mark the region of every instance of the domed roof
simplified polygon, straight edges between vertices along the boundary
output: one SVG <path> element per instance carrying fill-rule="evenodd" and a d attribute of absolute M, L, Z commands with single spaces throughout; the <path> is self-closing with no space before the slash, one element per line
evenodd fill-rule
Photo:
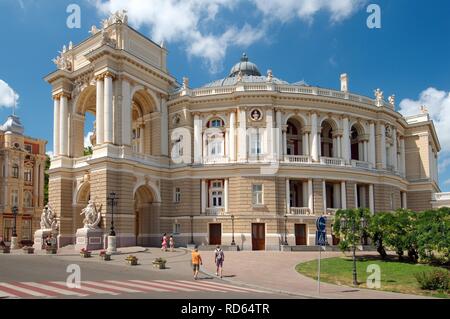
<path fill-rule="evenodd" d="M 0 128 L 2 131 L 7 132 L 23 135 L 24 131 L 24 128 L 20 121 L 20 118 L 14 115 L 10 115 L 7 120 Z"/>
<path fill-rule="evenodd" d="M 249 61 L 248 56 L 244 53 L 239 63 L 235 64 L 231 70 L 229 76 L 227 77 L 234 77 L 238 76 L 239 72 L 242 72 L 243 77 L 244 76 L 261 76 L 261 74 L 257 67 L 254 63 L 250 62 Z"/>

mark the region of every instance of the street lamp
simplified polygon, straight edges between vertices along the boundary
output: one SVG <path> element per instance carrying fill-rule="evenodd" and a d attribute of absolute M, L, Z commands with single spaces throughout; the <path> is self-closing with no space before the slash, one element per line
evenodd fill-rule
<path fill-rule="evenodd" d="M 234 232 L 234 217 L 235 219 L 234 215 L 231 215 L 232 227 L 232 240 L 231 245 L 234 246 L 236 245 L 235 241 Z"/>
<path fill-rule="evenodd" d="M 114 207 L 115 205 L 116 207 L 118 198 L 117 199 L 116 194 L 117 193 L 111 192 L 108 197 L 108 203 L 111 207 L 111 225 L 110 236 L 116 236 L 115 230 L 114 227 Z"/>
<path fill-rule="evenodd" d="M 288 217 L 286 214 L 284 217 L 285 232 L 283 233 L 285 234 L 284 239 L 284 245 L 288 246 L 286 245 L 288 245 L 287 238 L 287 223 Z"/>
<path fill-rule="evenodd" d="M 18 208 L 19 207 L 15 206 L 12 208 L 12 212 L 14 217 L 14 223 L 13 228 L 12 237 L 17 237 L 16 226 L 16 220 L 18 212 Z"/>
<path fill-rule="evenodd" d="M 191 223 L 191 237 L 190 244 L 193 245 L 196 243 L 194 241 L 193 230 L 194 232 L 193 227 L 193 222 L 194 216 L 191 215 L 190 217 Z"/>

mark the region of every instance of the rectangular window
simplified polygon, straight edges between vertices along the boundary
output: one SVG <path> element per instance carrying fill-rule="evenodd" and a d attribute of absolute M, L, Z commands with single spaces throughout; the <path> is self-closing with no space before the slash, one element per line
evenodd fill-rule
<path fill-rule="evenodd" d="M 176 203 L 180 203 L 181 201 L 181 188 L 177 187 L 174 190 L 174 202 Z"/>
<path fill-rule="evenodd" d="M 250 154 L 256 156 L 256 155 L 260 155 L 262 154 L 261 135 L 258 128 L 256 131 L 251 133 L 250 136 Z"/>
<path fill-rule="evenodd" d="M 3 221 L 3 239 L 5 242 L 9 242 L 11 241 L 13 226 L 13 219 L 9 218 L 4 218 Z"/>
<path fill-rule="evenodd" d="M 11 205 L 14 206 L 18 206 L 19 200 L 18 201 L 19 197 L 19 193 L 18 190 L 12 190 L 11 195 Z"/>
<path fill-rule="evenodd" d="M 32 238 L 32 229 L 31 220 L 27 219 L 23 219 L 25 220 L 22 220 L 22 240 L 31 240 Z"/>
<path fill-rule="evenodd" d="M 252 186 L 252 204 L 255 205 L 263 205 L 263 185 L 261 184 L 256 184 Z"/>
<path fill-rule="evenodd" d="M 13 167 L 13 178 L 14 178 L 18 179 L 19 177 L 19 166 L 16 164 L 14 164 Z"/>
<path fill-rule="evenodd" d="M 32 145 L 28 144 L 25 144 L 24 147 L 26 152 L 30 153 L 31 155 L 32 151 Z"/>
<path fill-rule="evenodd" d="M 24 181 L 30 183 L 32 182 L 32 170 L 30 169 L 25 169 L 24 174 Z"/>
<path fill-rule="evenodd" d="M 180 234 L 181 230 L 181 224 L 177 223 L 176 223 L 174 224 L 173 225 L 173 234 Z"/>

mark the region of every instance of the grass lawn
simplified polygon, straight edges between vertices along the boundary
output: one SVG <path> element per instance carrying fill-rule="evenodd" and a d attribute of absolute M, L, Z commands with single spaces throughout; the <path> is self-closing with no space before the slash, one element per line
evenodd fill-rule
<path fill-rule="evenodd" d="M 366 272 L 367 266 L 371 264 L 376 264 L 380 266 L 381 272 L 381 286 L 380 290 L 403 293 L 430 296 L 444 298 L 450 298 L 449 292 L 425 291 L 421 289 L 414 275 L 416 272 L 430 271 L 437 268 L 433 266 L 400 262 L 393 260 L 383 261 L 376 258 L 357 257 L 357 271 L 359 286 L 361 288 L 367 288 L 366 284 L 367 276 L 371 274 Z M 346 257 L 327 258 L 321 261 L 321 281 L 334 284 L 352 286 L 352 259 Z M 317 260 L 296 265 L 296 270 L 300 273 L 309 277 L 317 279 Z"/>

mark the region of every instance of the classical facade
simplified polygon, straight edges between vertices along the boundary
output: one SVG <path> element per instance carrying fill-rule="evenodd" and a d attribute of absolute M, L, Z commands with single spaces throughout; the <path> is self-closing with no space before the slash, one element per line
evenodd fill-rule
<path fill-rule="evenodd" d="M 45 153 L 46 141 L 32 138 L 24 135 L 24 129 L 18 117 L 14 115 L 10 115 L 4 125 L 0 126 L 0 166 L 1 170 L 0 195 L 0 234 L 6 242 L 10 242 L 13 232 L 14 222 L 13 207 L 17 207 L 16 225 L 16 229 L 19 241 L 29 241 L 33 240 L 33 234 L 35 230 L 39 228 L 40 217 L 44 202 L 44 176 L 46 165 L 46 157 Z"/>
<path fill-rule="evenodd" d="M 111 208 L 108 204 L 108 196 L 112 191 L 119 197 L 114 216 L 118 245 L 159 245 L 162 233 L 175 233 L 176 243 L 218 244 L 229 245 L 233 239 L 243 249 L 278 249 L 285 238 L 290 245 L 314 245 L 316 216 L 328 215 L 329 244 L 334 242 L 330 228 L 336 210 L 340 208 L 367 207 L 373 212 L 394 210 L 403 207 L 419 210 L 430 208 L 433 194 L 439 191 L 437 171 L 437 158 L 440 146 L 433 124 L 425 109 L 419 110 L 417 116 L 405 118 L 395 110 L 395 97 L 391 96 L 385 101 L 382 90 L 376 90 L 374 99 L 350 93 L 348 76 L 341 75 L 341 90 L 324 89 L 301 82 L 290 84 L 274 76 L 270 69 L 264 76 L 245 54 L 225 78 L 196 89 L 190 88 L 187 77 L 179 85 L 166 66 L 167 50 L 129 27 L 124 14 L 117 13 L 103 22 L 101 30 L 93 27 L 89 38 L 77 46 L 70 44 L 55 61 L 59 69 L 46 77 L 52 88 L 54 103 L 54 153 L 50 173 L 50 203 L 57 213 L 60 227 L 60 245 L 74 244 L 76 230 L 83 226 L 81 212 L 90 200 L 103 207 L 101 226 L 106 236 L 111 222 Z M 84 129 L 87 112 L 95 116 L 93 155 L 83 156 Z"/>

